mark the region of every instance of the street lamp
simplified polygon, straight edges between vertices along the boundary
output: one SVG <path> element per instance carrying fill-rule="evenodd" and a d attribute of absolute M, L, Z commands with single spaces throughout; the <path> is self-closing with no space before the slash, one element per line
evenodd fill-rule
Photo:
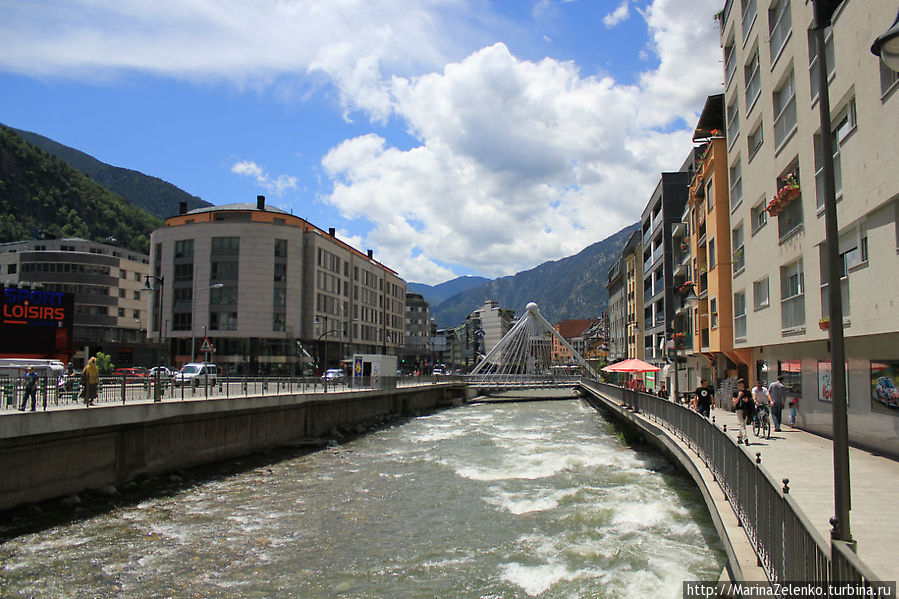
<path fill-rule="evenodd" d="M 833 427 L 834 495 L 835 516 L 830 521 L 832 525 L 831 538 L 854 546 L 850 530 L 851 491 L 850 486 L 845 368 L 845 357 L 839 240 L 834 178 L 833 143 L 830 115 L 829 89 L 825 47 L 825 28 L 829 26 L 838 3 L 833 0 L 814 0 L 814 31 L 819 85 L 819 113 L 821 136 L 826 253 L 830 327 L 829 335 L 831 359 L 832 419 Z M 878 46 L 883 51 L 883 43 L 890 44 L 887 40 Z"/>
<path fill-rule="evenodd" d="M 896 19 L 890 28 L 883 34 L 876 39 L 871 48 L 871 52 L 875 55 L 880 57 L 884 64 L 892 70 L 899 72 L 899 12 Z"/>
<path fill-rule="evenodd" d="M 223 283 L 218 283 L 209 286 L 198 288 L 193 288 L 192 293 L 191 329 L 191 362 L 195 362 L 195 340 L 196 306 L 196 298 L 199 291 L 211 289 L 218 289 L 224 287 Z"/>

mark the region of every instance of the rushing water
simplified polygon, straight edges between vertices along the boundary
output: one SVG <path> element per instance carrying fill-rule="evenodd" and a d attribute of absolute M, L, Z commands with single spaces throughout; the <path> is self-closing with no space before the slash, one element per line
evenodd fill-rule
<path fill-rule="evenodd" d="M 659 455 L 624 446 L 609 423 L 587 406 L 575 400 L 468 406 L 410 420 L 336 447 L 222 475 L 11 539 L 0 545 L 0 595 L 46 597 L 393 597 L 507 598 L 522 597 L 681 597 L 681 580 L 717 580 L 725 559 L 698 490 Z"/>

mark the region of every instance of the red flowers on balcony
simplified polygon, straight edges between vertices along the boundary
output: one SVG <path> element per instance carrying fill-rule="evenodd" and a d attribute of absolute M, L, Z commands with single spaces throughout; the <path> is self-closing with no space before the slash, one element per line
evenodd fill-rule
<path fill-rule="evenodd" d="M 794 173 L 789 173 L 779 180 L 779 190 L 765 208 L 773 216 L 775 216 L 785 209 L 788 204 L 800 195 L 800 187 L 797 179 Z"/>

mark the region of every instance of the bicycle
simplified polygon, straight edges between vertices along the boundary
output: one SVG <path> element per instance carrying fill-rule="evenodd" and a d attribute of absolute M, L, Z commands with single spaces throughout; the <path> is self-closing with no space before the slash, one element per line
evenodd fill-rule
<path fill-rule="evenodd" d="M 757 406 L 756 414 L 752 424 L 754 434 L 758 437 L 765 436 L 763 437 L 770 440 L 771 428 L 771 422 L 768 405 L 764 406 Z"/>

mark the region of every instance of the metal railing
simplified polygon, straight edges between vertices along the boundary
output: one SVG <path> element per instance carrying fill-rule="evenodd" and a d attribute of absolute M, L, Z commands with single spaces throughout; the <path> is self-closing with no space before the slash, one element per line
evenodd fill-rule
<path fill-rule="evenodd" d="M 666 428 L 690 448 L 704 462 L 727 497 L 755 551 L 759 564 L 765 571 L 771 582 L 804 581 L 826 584 L 830 582 L 854 582 L 871 591 L 873 597 L 885 596 L 876 576 L 858 557 L 847 543 L 839 541 L 826 541 L 814 527 L 789 493 L 788 478 L 778 484 L 762 466 L 760 452 L 753 456 L 739 446 L 715 423 L 683 405 L 654 396 L 603 383 L 583 380 L 582 385 L 596 393 L 627 407 Z"/>
<path fill-rule="evenodd" d="M 226 377 L 175 384 L 171 377 L 146 377 L 139 380 L 128 376 L 108 376 L 100 378 L 93 405 L 125 404 L 138 402 L 198 399 L 226 399 L 256 396 L 306 394 L 391 389 L 440 383 L 459 382 L 462 377 L 450 376 L 412 376 L 404 377 L 388 376 L 360 377 L 326 381 L 318 377 L 274 377 L 258 376 Z M 78 377 L 64 379 L 42 378 L 38 384 L 35 403 L 37 410 L 85 405 L 83 388 Z M 12 412 L 20 407 L 25 393 L 24 377 L 0 377 L 0 412 Z M 31 402 L 29 398 L 26 409 L 30 410 Z"/>

